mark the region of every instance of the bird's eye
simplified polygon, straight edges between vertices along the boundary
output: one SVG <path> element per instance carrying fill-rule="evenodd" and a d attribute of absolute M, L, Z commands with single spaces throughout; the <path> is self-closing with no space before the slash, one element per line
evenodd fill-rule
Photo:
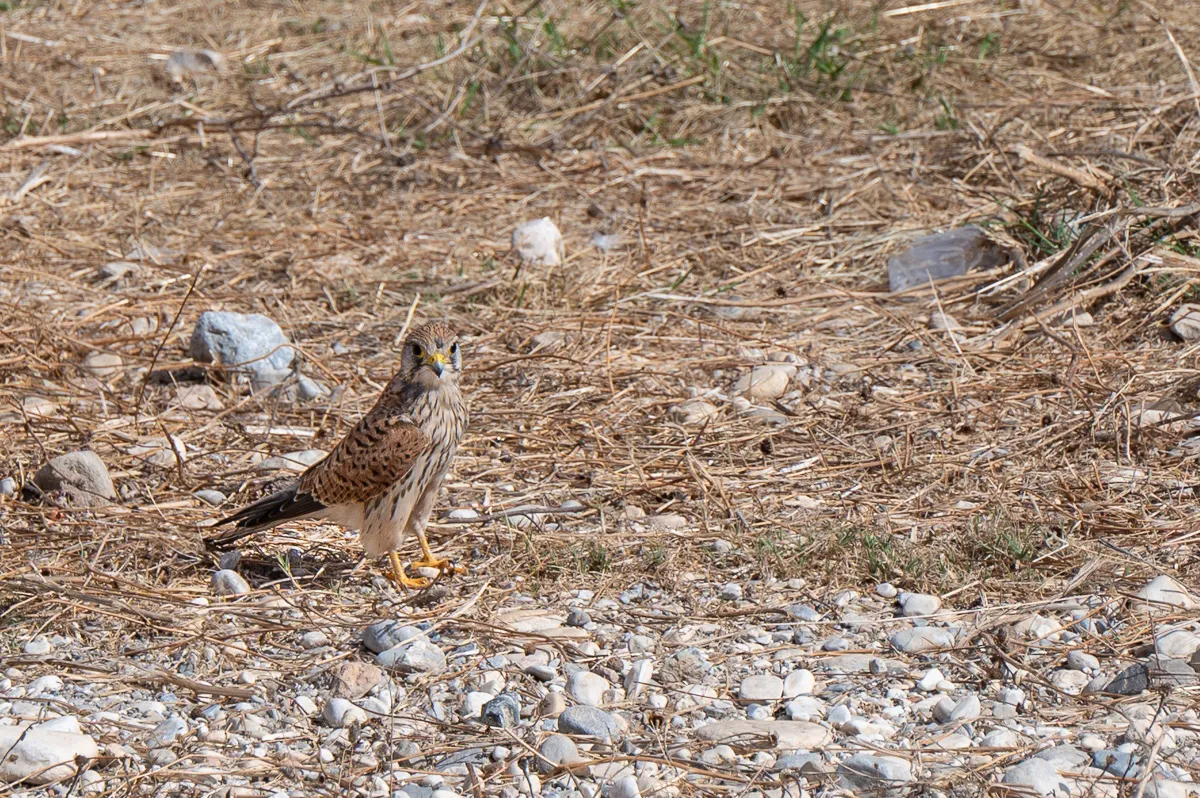
<path fill-rule="evenodd" d="M 415 357 L 422 358 L 424 353 L 422 348 L 420 345 L 414 344 L 412 346 L 412 351 Z"/>
<path fill-rule="evenodd" d="M 459 353 L 459 345 L 457 342 L 451 345 L 450 351 L 453 356 L 457 356 Z"/>

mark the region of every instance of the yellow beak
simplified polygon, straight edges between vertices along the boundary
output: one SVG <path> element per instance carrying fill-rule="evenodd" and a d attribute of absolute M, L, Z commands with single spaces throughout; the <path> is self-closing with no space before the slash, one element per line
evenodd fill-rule
<path fill-rule="evenodd" d="M 448 362 L 446 355 L 440 351 L 429 354 L 425 359 L 425 363 L 431 367 L 440 377 L 445 366 Z"/>

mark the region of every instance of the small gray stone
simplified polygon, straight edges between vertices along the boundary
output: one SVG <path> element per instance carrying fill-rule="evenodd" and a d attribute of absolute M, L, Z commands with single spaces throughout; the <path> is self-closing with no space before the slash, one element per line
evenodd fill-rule
<path fill-rule="evenodd" d="M 396 620 L 384 620 L 369 625 L 363 633 L 363 645 L 374 653 L 381 653 L 397 646 L 411 639 L 425 634 L 415 626 L 408 625 Z"/>
<path fill-rule="evenodd" d="M 1072 794 L 1069 786 L 1059 775 L 1055 765 L 1048 761 L 1038 758 L 1030 758 L 1007 769 L 1002 778 L 1002 783 L 1029 788 L 1039 795 L 1063 798 Z"/>
<path fill-rule="evenodd" d="M 1149 670 L 1144 663 L 1136 663 L 1119 673 L 1104 687 L 1104 692 L 1122 695 L 1137 695 L 1150 688 L 1150 677 Z"/>
<path fill-rule="evenodd" d="M 1090 671 L 1094 672 L 1099 670 L 1100 666 L 1099 660 L 1094 656 L 1078 649 L 1074 649 L 1069 652 L 1067 656 L 1067 667 L 1073 670 L 1080 671 Z"/>
<path fill-rule="evenodd" d="M 420 673 L 437 674 L 445 671 L 447 664 L 446 657 L 439 647 L 425 638 L 415 638 L 410 641 L 377 654 L 376 660 L 379 665 L 403 673 Z"/>
<path fill-rule="evenodd" d="M 323 385 L 309 377 L 302 375 L 298 375 L 296 389 L 296 397 L 303 401 L 311 401 L 325 397 L 330 395 L 330 390 Z"/>
<path fill-rule="evenodd" d="M 778 757 L 771 769 L 776 772 L 789 771 L 796 771 L 805 776 L 818 776 L 824 773 L 824 769 L 821 756 L 811 752 L 798 751 Z"/>
<path fill-rule="evenodd" d="M 60 493 L 76 506 L 105 506 L 118 497 L 105 464 L 93 451 L 83 450 L 54 457 L 36 473 L 33 480 L 34 484 L 45 493 Z"/>
<path fill-rule="evenodd" d="M 48 654 L 54 650 L 54 644 L 44 635 L 39 635 L 24 644 L 23 649 L 24 653 L 31 656 L 42 656 Z"/>
<path fill-rule="evenodd" d="M 1155 688 L 1186 687 L 1193 686 L 1200 682 L 1200 674 L 1193 670 L 1188 661 L 1176 659 L 1164 659 L 1153 656 L 1147 664 L 1151 686 Z"/>
<path fill-rule="evenodd" d="M 546 774 L 552 772 L 557 765 L 569 765 L 582 760 L 574 740 L 562 734 L 550 734 L 541 744 L 538 749 L 541 756 L 536 761 L 537 770 L 541 773 Z"/>
<path fill-rule="evenodd" d="M 0 480 L 0 496 L 11 497 L 15 495 L 17 487 L 16 480 L 11 477 L 5 477 Z"/>
<path fill-rule="evenodd" d="M 1116 749 L 1105 749 L 1096 751 L 1092 755 L 1092 766 L 1122 778 L 1138 778 L 1141 774 L 1141 767 L 1138 759 L 1133 753 Z"/>
<path fill-rule="evenodd" d="M 302 649 L 309 650 L 328 645 L 329 639 L 327 635 L 323 632 L 318 630 L 305 633 L 300 637 L 300 644 Z"/>
<path fill-rule="evenodd" d="M 1189 304 L 1184 304 L 1173 312 L 1168 322 L 1172 331 L 1183 341 L 1191 341 L 1200 339 L 1200 307 Z"/>
<path fill-rule="evenodd" d="M 171 715 L 156 726 L 149 734 L 147 740 L 148 747 L 153 748 L 169 746 L 182 734 L 186 732 L 188 728 L 186 721 L 178 715 Z"/>
<path fill-rule="evenodd" d="M 248 374 L 255 380 L 277 383 L 286 378 L 295 354 L 282 330 L 274 321 L 263 315 L 208 311 L 202 314 L 193 331 L 189 347 L 189 355 L 198 362 L 213 363 Z"/>
<path fill-rule="evenodd" d="M 968 721 L 979 717 L 981 713 L 981 704 L 978 696 L 972 693 L 965 696 L 955 705 L 950 715 L 950 721 Z"/>
<path fill-rule="evenodd" d="M 902 616 L 907 617 L 935 615 L 941 608 L 941 601 L 939 597 L 930 594 L 914 593 L 905 592 L 899 595 L 899 602 Z"/>
<path fill-rule="evenodd" d="M 722 600 L 731 601 L 736 601 L 741 599 L 743 594 L 743 590 L 740 584 L 734 583 L 728 583 L 721 588 L 718 595 Z"/>
<path fill-rule="evenodd" d="M 218 570 L 237 570 L 242 559 L 242 553 L 236 549 L 224 552 L 218 557 Z"/>
<path fill-rule="evenodd" d="M 897 292 L 916 286 L 926 286 L 932 281 L 963 274 L 973 270 L 986 270 L 1002 264 L 1008 259 L 1003 250 L 991 241 L 980 227 L 971 225 L 925 236 L 914 240 L 908 249 L 888 260 L 889 291 Z"/>
<path fill-rule="evenodd" d="M 211 589 L 216 595 L 227 596 L 244 595 L 251 592 L 251 588 L 243 577 L 234 570 L 223 569 L 215 572 L 211 580 Z"/>
<path fill-rule="evenodd" d="M 571 608 L 568 613 L 565 623 L 568 627 L 582 628 L 591 623 L 591 619 L 587 612 L 580 608 Z"/>
<path fill-rule="evenodd" d="M 836 772 L 839 785 L 849 790 L 875 794 L 902 795 L 905 791 L 904 786 L 913 780 L 911 765 L 908 760 L 895 757 L 864 754 L 856 754 L 838 765 Z"/>
<path fill-rule="evenodd" d="M 898 590 L 892 584 L 885 582 L 877 585 L 875 593 L 884 598 L 888 598 L 888 599 L 896 597 Z"/>
<path fill-rule="evenodd" d="M 843 637 L 837 636 L 825 640 L 822 645 L 822 650 L 830 652 L 843 651 L 848 650 L 851 646 L 850 642 Z"/>
<path fill-rule="evenodd" d="M 224 503 L 227 497 L 219 491 L 206 489 L 197 491 L 193 494 L 196 498 L 211 506 L 217 507 Z"/>
<path fill-rule="evenodd" d="M 905 653 L 914 654 L 922 653 L 950 648 L 954 645 L 955 637 L 953 630 L 940 627 L 924 626 L 907 629 L 901 629 L 889 636 L 889 643 L 896 649 Z"/>
<path fill-rule="evenodd" d="M 520 715 L 520 705 L 518 697 L 511 693 L 503 693 L 484 704 L 480 713 L 480 717 L 485 724 L 492 727 L 507 728 L 512 728 L 517 725 Z"/>
<path fill-rule="evenodd" d="M 610 742 L 618 740 L 622 737 L 621 727 L 615 717 L 609 713 L 594 707 L 581 705 L 569 707 L 558 716 L 558 725 L 559 731 L 564 733 L 591 736 Z"/>

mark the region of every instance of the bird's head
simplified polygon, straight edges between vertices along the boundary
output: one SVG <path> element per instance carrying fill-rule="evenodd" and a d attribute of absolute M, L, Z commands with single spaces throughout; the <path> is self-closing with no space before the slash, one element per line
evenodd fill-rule
<path fill-rule="evenodd" d="M 455 382 L 461 371 L 461 353 L 457 334 L 445 322 L 435 321 L 423 325 L 411 331 L 404 344 L 401 359 L 401 372 L 409 381 L 422 384 L 429 388 L 434 388 L 447 381 Z"/>

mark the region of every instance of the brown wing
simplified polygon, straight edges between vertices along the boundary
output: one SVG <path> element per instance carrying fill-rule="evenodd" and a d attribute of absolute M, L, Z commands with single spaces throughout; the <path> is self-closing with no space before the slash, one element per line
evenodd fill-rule
<path fill-rule="evenodd" d="M 406 414 L 389 413 L 380 415 L 370 414 L 363 418 L 326 458 L 306 471 L 298 482 L 300 491 L 310 494 L 325 506 L 365 502 L 384 492 L 411 469 L 416 458 L 429 447 L 430 441 Z"/>

